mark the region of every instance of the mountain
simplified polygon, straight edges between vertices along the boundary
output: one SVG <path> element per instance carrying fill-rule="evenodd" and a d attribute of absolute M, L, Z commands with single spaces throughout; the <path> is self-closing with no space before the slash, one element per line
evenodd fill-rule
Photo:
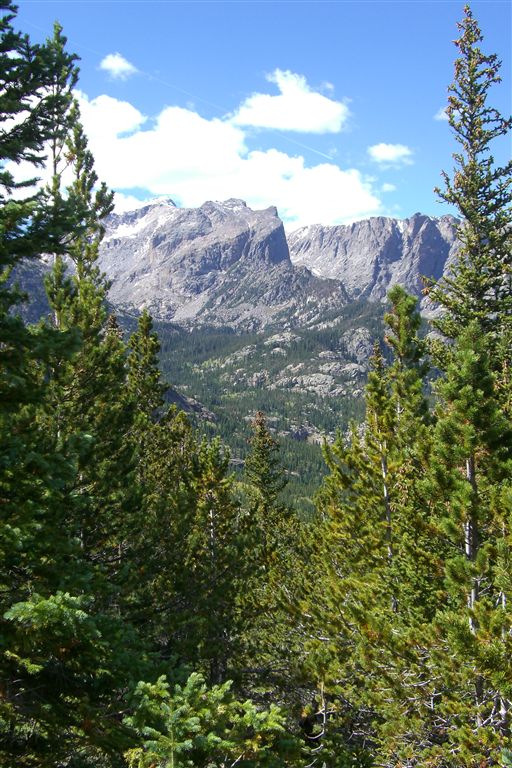
<path fill-rule="evenodd" d="M 110 216 L 100 253 L 100 266 L 112 283 L 109 298 L 122 324 L 133 329 L 134 317 L 145 306 L 155 318 L 162 345 L 161 365 L 166 378 L 173 386 L 169 398 L 190 413 L 210 435 L 219 434 L 231 448 L 234 459 L 242 462 L 248 450 L 249 422 L 257 409 L 264 410 L 275 433 L 280 435 L 283 456 L 294 497 L 310 497 L 324 469 L 319 442 L 334 435 L 337 428 L 346 429 L 350 418 L 360 419 L 363 408 L 362 397 L 373 341 L 382 336 L 382 302 L 390 286 L 398 281 L 413 293 L 421 295 L 421 274 L 438 279 L 449 266 L 456 252 L 456 220 L 448 216 L 434 219 L 418 214 L 404 221 L 380 217 L 338 227 L 313 226 L 286 235 L 275 208 L 255 212 L 240 200 L 229 200 L 223 203 L 208 202 L 196 209 L 179 209 L 170 201 L 159 201 L 132 212 Z M 27 318 L 34 321 L 48 310 L 42 279 L 53 259 L 47 258 L 22 264 L 15 277 L 32 298 L 25 310 Z"/>
<path fill-rule="evenodd" d="M 292 265 L 283 225 L 274 207 L 254 212 L 243 201 L 229 200 L 223 203 L 208 202 L 196 209 L 177 208 L 172 201 L 159 201 L 136 211 L 110 217 L 101 249 L 100 265 L 112 282 L 110 299 L 116 308 L 130 312 L 146 307 L 156 318 L 186 325 L 229 326 L 239 331 L 251 331 L 273 326 L 284 328 L 310 325 L 322 319 L 326 312 L 339 311 L 349 299 L 338 281 L 314 276 L 307 267 Z"/>
<path fill-rule="evenodd" d="M 335 321 L 344 307 L 357 300 L 383 301 L 392 284 L 400 283 L 411 293 L 422 296 L 422 276 L 437 279 L 449 268 L 457 251 L 457 220 L 451 216 L 435 218 L 417 214 L 406 220 L 377 217 L 344 226 L 312 226 L 287 234 L 275 208 L 253 211 L 243 201 L 231 199 L 222 203 L 208 201 L 198 208 L 177 208 L 171 200 L 160 200 L 135 211 L 111 215 L 106 223 L 106 233 L 100 250 L 100 266 L 111 282 L 110 300 L 118 313 L 136 314 L 145 306 L 157 320 L 170 321 L 184 327 L 228 327 L 238 332 L 278 331 L 319 327 Z M 48 309 L 41 280 L 52 259 L 21 265 L 15 276 L 32 299 L 24 311 L 28 319 L 34 320 Z M 428 299 L 422 298 L 421 309 L 429 312 Z"/>
<path fill-rule="evenodd" d="M 423 287 L 422 276 L 439 279 L 454 260 L 458 247 L 456 235 L 458 220 L 450 215 L 434 218 L 417 213 L 410 218 L 403 220 L 381 217 L 377 217 L 344 226 L 326 226 L 316 225 L 300 229 L 288 235 L 288 243 L 292 262 L 298 266 L 306 266 L 317 276 L 339 280 L 350 301 L 357 299 L 367 299 L 371 301 L 383 301 L 391 285 L 399 283 L 410 293 L 421 297 Z M 427 309 L 427 303 L 424 299 L 422 309 Z"/>

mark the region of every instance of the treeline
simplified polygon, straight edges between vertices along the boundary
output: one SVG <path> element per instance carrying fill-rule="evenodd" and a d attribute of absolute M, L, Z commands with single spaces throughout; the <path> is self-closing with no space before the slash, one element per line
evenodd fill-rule
<path fill-rule="evenodd" d="M 0 764 L 30 768 L 233 768 L 464 767 L 511 766 L 512 536 L 512 293 L 511 244 L 512 164 L 498 169 L 489 152 L 490 141 L 510 131 L 511 123 L 486 105 L 487 91 L 499 78 L 499 61 L 480 52 L 481 31 L 466 8 L 447 115 L 461 150 L 440 194 L 463 214 L 460 257 L 450 278 L 427 289 L 444 310 L 430 339 L 423 338 L 414 300 L 397 287 L 391 291 L 384 351 L 376 344 L 367 388 L 365 421 L 325 451 L 329 473 L 318 495 L 315 517 L 306 523 L 281 501 L 285 481 L 277 447 L 262 413 L 256 415 L 243 475 L 235 483 L 221 442 L 200 437 L 182 413 L 165 405 L 166 386 L 159 370 L 159 342 L 146 311 L 126 341 L 106 302 L 108 283 L 98 267 L 98 252 L 113 196 L 98 182 L 73 94 L 79 72 L 59 27 L 44 45 L 35 45 L 13 28 L 16 8 L 1 0 L 0 251 Z M 35 325 L 24 323 L 18 310 L 24 298 L 12 280 L 12 269 L 43 254 L 53 262 L 46 286 L 51 316 Z M 437 369 L 434 403 L 426 399 L 426 383 L 432 365 Z M 43 165 L 52 172 L 49 183 L 35 188 L 33 179 Z"/>

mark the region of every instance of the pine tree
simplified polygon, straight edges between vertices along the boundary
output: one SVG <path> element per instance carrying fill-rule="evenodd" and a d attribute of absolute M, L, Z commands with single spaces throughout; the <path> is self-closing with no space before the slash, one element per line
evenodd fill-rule
<path fill-rule="evenodd" d="M 450 89 L 449 120 L 462 151 L 454 156 L 456 164 L 453 181 L 444 173 L 445 189 L 441 197 L 458 208 L 463 218 L 459 231 L 461 251 L 449 277 L 442 279 L 431 293 L 444 310 L 435 324 L 452 344 L 436 342 L 431 345 L 442 374 L 437 385 L 438 403 L 435 413 L 436 427 L 431 433 L 429 459 L 424 465 L 425 479 L 415 484 L 405 477 L 407 491 L 415 487 L 423 495 L 424 517 L 430 536 L 435 591 L 417 591 L 417 601 L 430 594 L 427 623 L 407 629 L 414 645 L 401 676 L 408 684 L 394 686 L 394 708 L 384 704 L 381 711 L 388 722 L 381 730 L 379 757 L 394 766 L 399 759 L 413 765 L 489 766 L 508 745 L 510 697 L 509 638 L 508 590 L 510 585 L 503 573 L 510 551 L 510 523 L 504 510 L 510 487 L 510 377 L 511 299 L 510 266 L 511 164 L 496 169 L 489 149 L 492 140 L 509 132 L 512 123 L 486 104 L 488 90 L 499 81 L 499 63 L 496 56 L 485 56 L 477 46 L 483 37 L 468 7 L 456 44 L 461 54 L 455 65 L 455 80 Z M 410 441 L 404 442 L 404 450 L 409 450 Z"/>
<path fill-rule="evenodd" d="M 253 434 L 250 441 L 251 451 L 245 463 L 245 478 L 249 486 L 249 491 L 252 495 L 256 504 L 261 506 L 263 515 L 272 513 L 272 509 L 277 503 L 279 495 L 285 486 L 286 482 L 279 460 L 279 447 L 276 441 L 272 436 L 267 426 L 264 414 L 260 411 L 256 413 L 252 426 Z"/>
<path fill-rule="evenodd" d="M 500 81 L 498 57 L 483 54 L 479 47 L 483 35 L 467 6 L 456 45 L 460 54 L 455 64 L 455 81 L 450 87 L 448 116 L 461 152 L 454 155 L 456 166 L 452 179 L 444 172 L 445 190 L 440 196 L 457 207 L 463 218 L 459 231 L 461 250 L 450 276 L 438 284 L 432 293 L 445 312 L 436 324 L 453 345 L 434 347 L 445 377 L 438 384 L 439 400 L 429 491 L 431 506 L 438 525 L 437 542 L 441 542 L 445 552 L 443 570 L 447 600 L 439 606 L 430 654 L 432 678 L 437 680 L 435 697 L 438 729 L 433 729 L 430 753 L 442 763 L 450 754 L 451 765 L 478 766 L 489 763 L 508 743 L 510 731 L 510 686 L 505 682 L 510 676 L 509 661 L 510 647 L 509 583 L 503 573 L 510 549 L 510 520 L 506 508 L 510 485 L 510 363 L 512 311 L 511 254 L 512 163 L 496 168 L 490 151 L 493 140 L 510 132 L 512 123 L 487 104 L 490 88 Z"/>
<path fill-rule="evenodd" d="M 138 319 L 137 330 L 130 338 L 128 345 L 130 351 L 128 358 L 127 388 L 133 400 L 139 404 L 139 416 L 143 407 L 144 418 L 151 421 L 163 404 L 163 397 L 167 387 L 162 383 L 158 363 L 158 358 L 160 350 L 160 345 L 157 334 L 153 331 L 153 320 L 145 308 Z"/>
<path fill-rule="evenodd" d="M 361 736 L 338 750 L 353 760 L 355 749 L 362 764 L 369 758 L 368 745 L 383 759 L 389 749 L 391 766 L 398 758 L 398 750 L 416 737 L 423 724 L 412 717 L 405 697 L 418 701 L 417 690 L 422 691 L 421 664 L 415 650 L 422 638 L 424 627 L 434 615 L 441 581 L 435 553 L 431 552 L 432 523 L 420 481 L 428 466 L 430 418 L 425 393 L 425 344 L 418 336 L 420 321 L 415 301 L 397 286 L 390 293 L 391 308 L 385 317 L 388 327 L 385 339 L 395 358 L 387 364 L 377 343 L 366 390 L 366 414 L 363 428 L 354 425 L 348 438 L 339 435 L 334 445 L 326 448 L 326 457 L 330 472 L 318 497 L 321 521 L 313 551 L 310 596 L 301 604 L 307 639 L 309 674 L 316 673 L 319 689 L 332 712 L 322 740 L 327 750 L 329 738 L 356 730 Z"/>
<path fill-rule="evenodd" d="M 279 455 L 280 447 L 278 441 L 272 436 L 263 412 L 257 412 L 252 423 L 252 435 L 250 439 L 250 452 L 245 461 L 243 480 L 245 518 L 247 527 L 246 559 L 247 567 L 247 582 L 242 598 L 242 636 L 238 682 L 246 686 L 256 686 L 281 700 L 287 698 L 292 688 L 291 680 L 295 672 L 291 663 L 282 663 L 285 658 L 299 653 L 301 640 L 294 631 L 293 620 L 287 607 L 294 598 L 303 566 L 303 524 L 293 510 L 284 503 L 283 493 L 287 480 Z"/>
<path fill-rule="evenodd" d="M 0 55 L 1 67 L 0 111 L 3 123 L 0 141 L 1 172 L 0 181 L 2 239 L 0 246 L 0 486 L 2 521 L 0 538 L 2 595 L 0 606 L 2 631 L 0 755 L 9 764 L 32 764 L 34 752 L 44 752 L 53 739 L 52 732 L 58 719 L 55 710 L 46 711 L 41 704 L 37 667 L 28 667 L 24 652 L 28 638 L 27 621 L 17 622 L 14 617 L 20 605 L 32 595 L 32 605 L 43 621 L 48 618 L 44 601 L 36 595 L 63 587 L 66 580 L 65 563 L 73 562 L 73 546 L 62 533 L 62 487 L 73 475 L 73 463 L 63 452 L 56 452 L 35 423 L 35 412 L 45 400 L 44 376 L 55 359 L 69 357 L 76 348 L 76 337 L 43 327 L 28 329 L 14 312 L 23 297 L 8 281 L 11 269 L 23 258 L 33 258 L 53 244 L 53 231 L 35 215 L 42 197 L 32 189 L 37 170 L 44 162 L 49 117 L 60 109 L 60 103 L 51 100 L 48 95 L 53 73 L 48 67 L 45 47 L 31 45 L 27 37 L 14 31 L 12 25 L 16 10 L 9 2 L 2 2 Z M 32 177 L 16 182 L 11 171 L 13 162 L 28 167 Z"/>
<path fill-rule="evenodd" d="M 62 205 L 77 224 L 73 229 L 62 234 L 53 269 L 45 283 L 55 326 L 63 330 L 74 329 L 80 333 L 81 341 L 80 351 L 69 361 L 55 367 L 49 389 L 50 406 L 40 414 L 41 423 L 63 444 L 74 443 L 77 459 L 77 474 L 67 491 L 80 500 L 80 512 L 72 516 L 84 556 L 93 563 L 99 580 L 96 586 L 99 595 L 101 579 L 106 603 L 117 602 L 116 591 L 123 579 L 123 529 L 126 519 L 137 502 L 133 476 L 134 469 L 133 446 L 128 437 L 134 417 L 135 406 L 124 397 L 126 374 L 126 348 L 122 339 L 109 321 L 106 305 L 108 283 L 98 266 L 99 247 L 104 231 L 104 219 L 112 209 L 113 197 L 98 180 L 80 121 L 76 102 L 69 101 L 66 116 L 72 127 L 65 136 L 57 128 L 50 148 L 54 174 L 45 196 L 58 207 Z M 60 61 L 65 40 L 58 27 L 51 44 L 54 60 Z M 71 182 L 66 190 L 62 189 L 64 171 L 71 175 Z M 59 81 L 55 87 L 59 90 L 63 84 Z"/>
<path fill-rule="evenodd" d="M 174 594 L 169 602 L 166 617 L 170 646 L 179 656 L 181 663 L 190 664 L 205 675 L 211 684 L 225 681 L 232 665 L 239 638 L 239 596 L 245 587 L 246 562 L 245 551 L 245 523 L 233 494 L 233 479 L 229 472 L 229 456 L 218 440 L 209 443 L 203 439 L 192 458 L 190 472 L 181 479 L 182 489 L 169 533 L 173 537 L 169 543 L 175 550 L 174 566 L 168 576 L 172 581 Z"/>
<path fill-rule="evenodd" d="M 54 328 L 43 323 L 32 329 L 11 313 L 20 296 L 6 284 L 7 271 L 22 258 L 33 259 L 43 253 L 68 254 L 81 237 L 84 246 L 96 225 L 70 213 L 84 210 L 84 202 L 34 189 L 30 179 L 27 198 L 18 197 L 24 185 L 14 181 L 7 164 L 3 166 L 1 176 L 2 268 L 0 342 L 2 368 L 0 413 L 1 575 L 1 660 L 0 753 L 3 764 L 24 766 L 103 765 L 126 740 L 114 713 L 119 704 L 115 694 L 128 684 L 130 666 L 135 673 L 144 654 L 126 625 L 121 639 L 120 624 L 99 609 L 92 594 L 96 567 L 86 558 L 80 534 L 83 506 L 91 503 L 89 490 L 82 482 L 89 436 L 66 420 L 70 401 L 79 399 L 79 391 L 63 388 L 64 372 L 71 369 L 82 354 L 87 327 L 70 318 L 79 288 L 58 269 L 60 319 Z M 22 161 L 35 169 L 44 163 L 46 146 L 56 147 L 68 134 L 75 57 L 65 52 L 60 32 L 45 46 L 32 46 L 26 37 L 12 32 L 13 5 L 3 2 L 1 47 L 3 86 L 0 101 L 5 126 L 0 143 L 3 163 Z M 135 641 L 138 654 L 130 655 Z"/>
<path fill-rule="evenodd" d="M 510 584 L 504 576 L 504 565 L 510 552 L 511 536 L 509 515 L 503 506 L 510 491 L 510 473 L 512 466 L 512 426 L 499 407 L 494 380 L 479 323 L 474 321 L 459 337 L 444 379 L 438 385 L 440 400 L 432 461 L 431 495 L 438 520 L 438 537 L 449 543 L 444 564 L 444 576 L 447 599 L 437 612 L 434 623 L 437 628 L 437 640 L 432 649 L 433 674 L 438 678 L 438 714 L 443 723 L 444 749 L 438 748 L 439 754 L 450 754 L 453 766 L 479 766 L 509 744 L 511 691 L 507 681 L 510 677 Z"/>
<path fill-rule="evenodd" d="M 512 118 L 505 118 L 487 103 L 490 89 L 500 81 L 500 62 L 495 54 L 485 55 L 478 46 L 483 37 L 470 9 L 466 6 L 464 20 L 458 25 L 462 36 L 454 42 L 460 52 L 455 64 L 455 78 L 449 89 L 448 119 L 461 152 L 454 154 L 455 166 L 452 178 L 443 172 L 445 188 L 437 191 L 441 198 L 457 208 L 463 218 L 458 233 L 461 246 L 459 257 L 449 277 L 443 278 L 431 293 L 444 309 L 444 315 L 436 324 L 448 338 L 456 338 L 470 322 L 478 322 L 494 354 L 504 333 L 510 338 L 510 325 L 512 321 L 511 219 L 512 215 L 512 160 L 503 167 L 496 167 L 490 150 L 494 140 L 509 133 L 512 126 Z M 502 366 L 505 361 L 496 359 L 492 365 Z"/>

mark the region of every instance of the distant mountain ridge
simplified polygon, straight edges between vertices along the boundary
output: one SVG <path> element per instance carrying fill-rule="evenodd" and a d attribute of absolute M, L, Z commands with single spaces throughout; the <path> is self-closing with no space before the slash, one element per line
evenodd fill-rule
<path fill-rule="evenodd" d="M 134 211 L 111 215 L 106 222 L 106 233 L 100 249 L 100 266 L 111 283 L 109 298 L 116 311 L 136 315 L 145 306 L 157 320 L 170 321 L 184 327 L 228 327 L 238 332 L 324 327 L 335 322 L 343 308 L 357 300 L 382 301 L 393 284 L 398 283 L 420 298 L 422 311 L 432 310 L 423 294 L 422 276 L 438 279 L 449 269 L 457 253 L 457 219 L 451 216 L 435 218 L 417 214 L 405 220 L 377 217 L 342 226 L 311 226 L 286 234 L 276 208 L 253 211 L 241 200 L 230 199 L 224 202 L 207 202 L 197 208 L 179 208 L 170 200 L 159 200 Z M 43 277 L 52 260 L 43 258 L 39 261 L 22 264 L 15 275 L 32 300 L 24 312 L 32 321 L 48 311 L 43 285 Z"/>
<path fill-rule="evenodd" d="M 222 203 L 207 202 L 198 208 L 177 208 L 172 201 L 158 201 L 133 212 L 111 215 L 101 250 L 101 266 L 112 282 L 110 298 L 115 306 L 134 313 L 146 306 L 155 317 L 186 325 L 230 326 L 238 330 L 256 330 L 268 327 L 311 327 L 356 299 L 383 300 L 392 284 L 399 283 L 412 293 L 421 297 L 423 276 L 438 279 L 452 262 L 457 250 L 457 220 L 451 216 L 435 218 L 417 214 L 406 220 L 378 217 L 343 226 L 310 226 L 286 235 L 275 207 L 253 212 L 243 201 L 232 199 Z"/>
<path fill-rule="evenodd" d="M 115 306 L 127 311 L 138 311 L 145 306 L 157 318 L 187 325 L 231 326 L 238 330 L 253 331 L 272 325 L 291 327 L 318 322 L 326 311 L 339 310 L 349 300 L 338 281 L 318 277 L 305 267 L 292 264 L 283 225 L 274 207 L 254 212 L 243 201 L 229 200 L 223 203 L 208 202 L 198 208 L 176 208 L 172 202 L 160 201 L 133 212 L 110 217 L 101 249 L 100 265 L 112 282 L 110 299 Z"/>
<path fill-rule="evenodd" d="M 397 283 L 403 286 L 408 292 L 421 297 L 423 286 L 422 276 L 438 280 L 453 262 L 458 249 L 457 232 L 458 220 L 450 215 L 434 218 L 418 213 L 405 220 L 377 217 L 342 226 L 325 226 L 317 225 L 300 229 L 290 234 L 288 240 L 291 258 L 294 264 L 308 267 L 316 275 L 340 281 L 350 300 L 365 298 L 371 301 L 384 300 L 391 286 Z"/>

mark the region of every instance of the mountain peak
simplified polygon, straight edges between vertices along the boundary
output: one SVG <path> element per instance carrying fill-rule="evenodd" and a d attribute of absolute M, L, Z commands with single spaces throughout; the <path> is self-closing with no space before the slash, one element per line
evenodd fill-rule
<path fill-rule="evenodd" d="M 384 300 L 390 287 L 397 282 L 402 285 L 411 293 L 421 297 L 423 285 L 422 276 L 439 279 L 454 257 L 457 250 L 457 232 L 458 220 L 451 216 L 444 216 L 438 219 L 419 213 L 405 219 L 396 219 L 385 217 L 374 217 L 348 225 L 307 227 L 288 234 L 288 241 L 292 263 L 310 268 L 317 275 L 340 281 L 350 299 L 368 298 L 375 301 Z"/>

